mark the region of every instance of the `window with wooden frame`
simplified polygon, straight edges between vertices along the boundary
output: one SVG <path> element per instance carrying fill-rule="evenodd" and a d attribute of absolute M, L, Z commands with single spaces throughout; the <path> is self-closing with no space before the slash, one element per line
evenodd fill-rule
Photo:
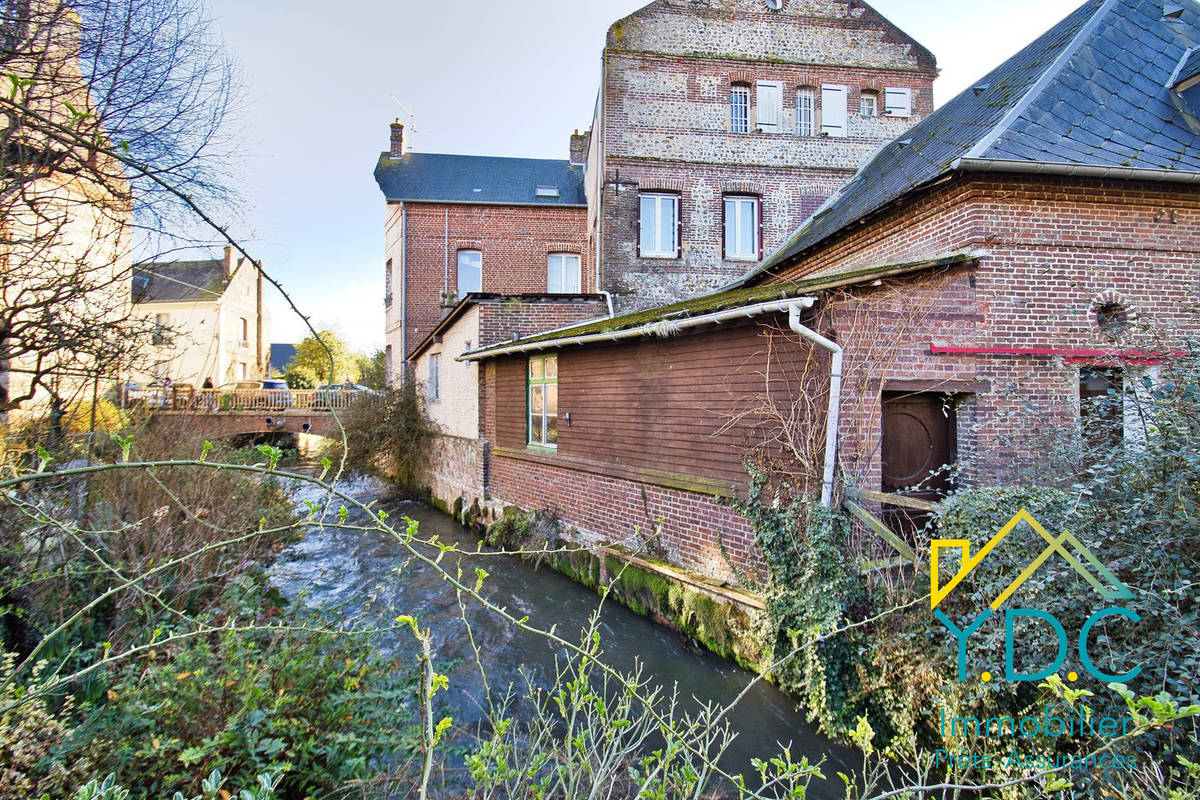
<path fill-rule="evenodd" d="M 533 447 L 557 448 L 557 394 L 558 372 L 556 355 L 530 357 L 528 362 L 527 381 L 527 444 Z"/>
<path fill-rule="evenodd" d="M 815 92 L 813 88 L 803 87 L 796 92 L 796 136 L 810 137 L 815 135 Z"/>
<path fill-rule="evenodd" d="M 750 108 L 750 87 L 746 84 L 733 84 L 730 91 L 730 132 L 735 133 L 749 133 Z"/>
<path fill-rule="evenodd" d="M 878 116 L 878 97 L 874 91 L 863 90 L 860 94 L 860 116 L 867 118 Z"/>
<path fill-rule="evenodd" d="M 758 261 L 761 250 L 761 201 L 759 197 L 748 195 L 726 195 L 724 199 L 724 233 L 723 258 L 735 260 Z"/>
<path fill-rule="evenodd" d="M 547 260 L 547 293 L 580 293 L 580 258 L 579 254 L 561 253 L 550 253 Z"/>
<path fill-rule="evenodd" d="M 681 245 L 679 225 L 680 199 L 677 194 L 657 193 L 642 193 L 640 197 L 639 230 L 638 235 L 640 257 L 653 258 L 679 258 Z"/>

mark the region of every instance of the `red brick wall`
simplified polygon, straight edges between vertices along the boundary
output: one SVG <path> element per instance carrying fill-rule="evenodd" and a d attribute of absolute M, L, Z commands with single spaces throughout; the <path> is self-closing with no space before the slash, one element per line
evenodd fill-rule
<path fill-rule="evenodd" d="M 476 346 L 486 346 L 518 336 L 526 336 L 607 315 L 607 303 L 600 297 L 557 301 L 550 296 L 533 300 L 525 298 L 490 301 L 481 304 L 479 311 L 480 340 Z"/>
<path fill-rule="evenodd" d="M 536 207 L 408 203 L 407 208 L 407 294 L 410 353 L 443 317 L 446 310 L 441 303 L 443 289 L 455 290 L 457 283 L 457 250 L 476 249 L 482 252 L 482 291 L 511 294 L 547 291 L 547 255 L 552 252 L 570 252 L 580 254 L 582 291 L 594 291 L 594 270 L 589 270 L 590 258 L 586 228 L 586 208 Z M 397 286 L 392 295 L 398 299 L 400 292 Z M 447 211 L 449 215 L 447 240 Z"/>

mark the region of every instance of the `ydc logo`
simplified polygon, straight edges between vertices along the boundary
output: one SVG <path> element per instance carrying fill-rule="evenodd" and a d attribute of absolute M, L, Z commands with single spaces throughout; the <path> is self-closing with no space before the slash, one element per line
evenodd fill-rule
<path fill-rule="evenodd" d="M 1140 665 L 1120 675 L 1107 674 L 1095 666 L 1089 651 L 1090 634 L 1095 624 L 1106 617 L 1121 616 L 1137 623 L 1141 618 L 1136 612 L 1114 604 L 1116 600 L 1133 598 L 1133 594 L 1123 583 L 1068 531 L 1055 538 L 1025 509 L 1021 509 L 985 546 L 972 557 L 970 542 L 964 539 L 933 539 L 930 548 L 931 582 L 931 608 L 937 618 L 957 640 L 958 681 L 966 680 L 968 639 L 997 612 L 1009 597 L 1052 556 L 1059 555 L 1084 578 L 1106 604 L 1094 612 L 1080 628 L 1077 639 L 1080 664 L 1101 682 L 1129 682 L 1141 672 Z M 964 628 L 958 628 L 937 606 L 1023 521 L 1046 541 L 1047 546 L 976 619 Z M 1063 625 L 1052 613 L 1040 609 L 1010 608 L 1004 611 L 1005 637 L 1005 678 L 1009 681 L 1040 681 L 1057 672 L 1068 656 L 1068 637 Z M 1057 655 L 1051 664 L 1036 672 L 1020 673 L 1014 667 L 1014 621 L 1022 617 L 1035 618 L 1051 626 L 1057 635 L 1058 644 Z M 939 554 L 942 549 L 956 548 L 962 553 L 958 573 L 942 586 L 939 580 Z M 985 681 L 991 680 L 991 673 L 984 671 L 980 677 Z M 1072 672 L 1068 677 L 1074 681 L 1078 676 Z"/>

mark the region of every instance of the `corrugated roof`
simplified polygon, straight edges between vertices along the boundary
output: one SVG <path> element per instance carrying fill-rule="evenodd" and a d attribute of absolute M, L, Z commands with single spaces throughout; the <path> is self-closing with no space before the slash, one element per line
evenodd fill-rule
<path fill-rule="evenodd" d="M 219 299 L 227 287 L 228 281 L 224 275 L 222 260 L 204 260 L 149 263 L 138 265 L 134 268 L 131 290 L 132 303 L 213 301 Z"/>
<path fill-rule="evenodd" d="M 509 204 L 559 206 L 587 206 L 583 185 L 583 167 L 563 160 L 528 159 L 417 153 L 405 153 L 401 159 L 393 159 L 385 151 L 379 159 L 373 176 L 388 201 Z M 558 189 L 558 196 L 552 195 L 550 189 Z"/>
<path fill-rule="evenodd" d="M 1200 7 L 1192 0 L 1182 0 L 1183 11 L 1176 19 L 1164 18 L 1161 0 L 1089 0 L 1040 37 L 877 153 L 858 173 L 766 260 L 738 283 L 790 260 L 839 231 L 906 194 L 960 167 L 960 160 L 1005 162 L 1008 166 L 1064 165 L 1200 172 L 1200 142 L 1170 101 L 1166 86 L 1187 49 L 1200 38 Z"/>
<path fill-rule="evenodd" d="M 598 334 L 606 334 L 665 321 L 676 321 L 755 304 L 786 299 L 824 290 L 942 267 L 947 267 L 972 261 L 976 257 L 968 253 L 957 253 L 941 257 L 912 262 L 877 265 L 810 276 L 799 280 L 717 292 L 642 311 L 599 319 L 552 331 L 469 351 L 467 355 L 474 357 L 487 357 L 490 351 L 537 343 L 551 343 L 558 340 Z"/>

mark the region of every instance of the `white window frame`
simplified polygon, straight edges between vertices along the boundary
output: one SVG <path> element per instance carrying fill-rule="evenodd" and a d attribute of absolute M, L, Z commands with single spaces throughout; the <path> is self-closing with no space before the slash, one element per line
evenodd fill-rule
<path fill-rule="evenodd" d="M 816 92 L 811 88 L 806 87 L 796 90 L 796 136 L 811 137 L 815 135 L 816 108 Z"/>
<path fill-rule="evenodd" d="M 848 136 L 848 104 L 849 92 L 848 87 L 837 85 L 821 85 L 821 135 L 830 137 L 839 138 Z"/>
<path fill-rule="evenodd" d="M 464 248 L 457 251 L 456 262 L 456 296 L 460 299 L 472 291 L 482 291 L 482 254 L 480 250 L 468 248 Z M 470 264 L 465 265 L 470 269 L 478 269 L 478 289 L 470 289 L 464 291 L 463 281 L 464 255 L 469 255 L 473 254 L 478 256 L 478 264 L 474 265 Z"/>
<path fill-rule="evenodd" d="M 547 293 L 556 294 L 578 294 L 581 290 L 581 259 L 579 254 L 563 252 L 547 254 Z"/>
<path fill-rule="evenodd" d="M 427 398 L 428 402 L 437 402 L 440 398 L 440 354 L 432 353 L 428 357 L 427 386 Z"/>
<path fill-rule="evenodd" d="M 756 82 L 755 124 L 756 130 L 766 133 L 783 133 L 783 83 L 779 81 L 764 81 Z"/>
<path fill-rule="evenodd" d="M 890 117 L 907 118 L 912 116 L 912 88 L 884 88 L 884 115 Z"/>
<path fill-rule="evenodd" d="M 557 398 L 558 380 L 557 355 L 530 356 L 527 363 L 526 377 L 527 391 L 527 444 L 531 447 L 550 449 L 557 449 L 557 429 L 558 407 Z M 540 393 L 543 402 L 541 414 L 534 414 L 534 398 Z M 549 408 L 547 387 L 553 386 L 555 399 L 553 412 Z M 555 441 L 550 441 L 550 419 L 554 419 Z M 548 376 L 550 363 L 554 366 L 554 377 Z M 535 376 L 535 364 L 540 365 L 540 375 Z"/>
<path fill-rule="evenodd" d="M 869 118 L 878 116 L 878 100 L 876 95 L 864 93 L 860 95 L 860 108 L 859 110 L 860 116 Z"/>
<path fill-rule="evenodd" d="M 724 222 L 723 240 L 724 258 L 730 260 L 759 261 L 761 223 L 761 201 L 759 197 L 751 195 L 725 195 L 723 204 Z M 752 211 L 751 251 L 747 252 L 737 250 L 735 245 L 742 240 L 743 215 L 739 210 L 748 205 Z M 731 234 L 734 248 L 730 248 Z M 733 213 L 729 212 L 732 205 Z"/>
<path fill-rule="evenodd" d="M 681 244 L 680 239 L 680 196 L 676 194 L 656 192 L 642 192 L 639 197 L 638 256 L 644 258 L 678 258 Z M 643 244 L 646 235 L 647 219 L 645 212 L 647 199 L 653 201 L 653 213 L 649 216 L 655 225 L 654 248 L 648 250 Z M 672 228 L 669 241 L 662 231 L 658 229 L 658 222 L 661 218 L 661 208 L 663 204 L 671 204 Z M 671 249 L 663 249 L 663 245 L 669 245 Z"/>
<path fill-rule="evenodd" d="M 743 84 L 735 84 L 730 87 L 730 133 L 749 133 L 750 129 L 751 103 L 751 95 L 750 86 Z"/>

